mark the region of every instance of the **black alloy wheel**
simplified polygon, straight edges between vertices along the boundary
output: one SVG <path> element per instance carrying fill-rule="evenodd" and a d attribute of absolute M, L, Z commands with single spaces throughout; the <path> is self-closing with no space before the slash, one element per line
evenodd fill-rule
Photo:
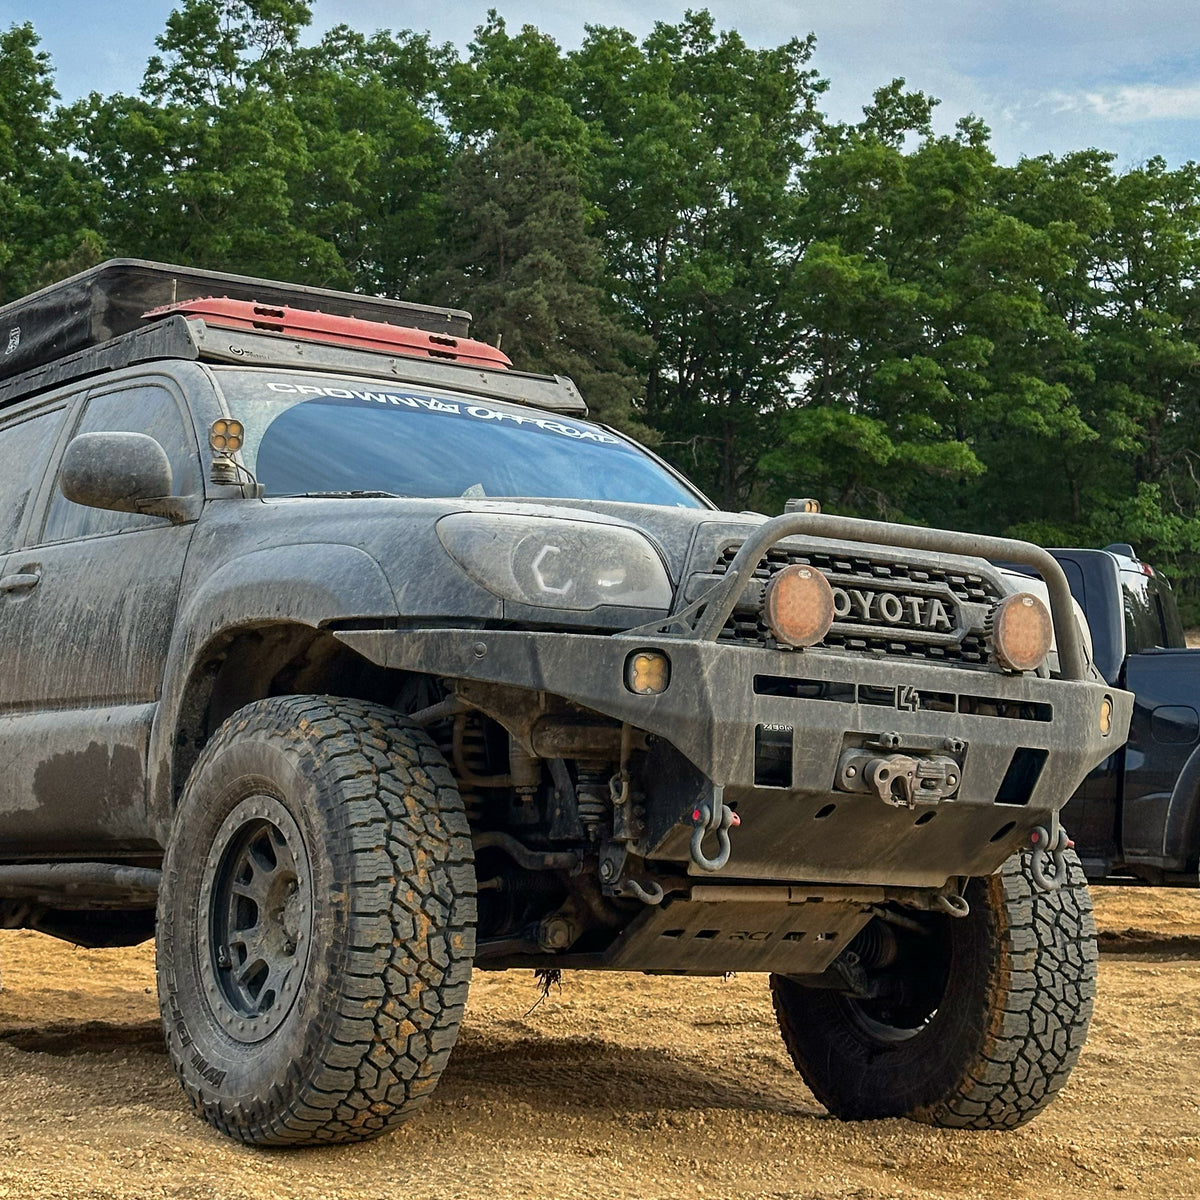
<path fill-rule="evenodd" d="M 277 1029 L 290 1012 L 299 991 L 311 945 L 313 906 L 312 873 L 300 828 L 279 800 L 269 795 L 253 795 L 240 802 L 224 821 L 209 852 L 200 904 L 210 915 L 200 930 L 200 967 L 214 1014 L 230 1036 L 241 1042 L 259 1042 Z"/>

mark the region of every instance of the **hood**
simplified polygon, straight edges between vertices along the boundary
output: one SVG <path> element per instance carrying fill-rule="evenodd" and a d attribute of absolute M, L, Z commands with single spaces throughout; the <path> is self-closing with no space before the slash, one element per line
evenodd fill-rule
<path fill-rule="evenodd" d="M 642 609 L 612 606 L 583 611 L 520 604 L 501 598 L 469 576 L 447 551 L 436 533 L 439 520 L 451 514 L 468 513 L 550 518 L 632 529 L 650 541 L 666 572 L 678 609 L 714 583 L 749 532 L 769 519 L 764 514 L 589 500 L 452 498 L 327 498 L 287 497 L 252 503 L 212 504 L 203 524 L 212 536 L 203 538 L 222 556 L 271 546 L 331 543 L 354 546 L 377 560 L 395 595 L 399 620 L 507 623 L 530 627 L 621 629 L 651 622 L 668 613 L 668 608 Z M 781 552 L 811 552 L 833 562 L 856 556 L 917 568 L 929 562 L 931 555 L 801 536 L 780 543 Z M 981 560 L 936 556 L 943 567 L 950 566 L 975 579 L 981 575 L 996 580 L 996 591 L 1006 590 L 994 569 Z"/>

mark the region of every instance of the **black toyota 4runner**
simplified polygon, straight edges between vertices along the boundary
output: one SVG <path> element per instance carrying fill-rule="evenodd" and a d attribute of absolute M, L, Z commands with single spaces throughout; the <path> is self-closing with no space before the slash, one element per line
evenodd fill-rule
<path fill-rule="evenodd" d="M 0 310 L 0 921 L 96 947 L 157 938 L 159 995 L 169 1053 L 193 1105 L 218 1128 L 250 1143 L 277 1144 L 369 1138 L 411 1115 L 431 1092 L 454 1044 L 473 968 L 596 968 L 682 974 L 767 971 L 786 1048 L 819 1100 L 843 1118 L 903 1115 L 938 1125 L 1017 1126 L 1045 1106 L 1075 1063 L 1091 1012 L 1096 956 L 1087 890 L 1056 811 L 1127 731 L 1130 697 L 1092 671 L 1059 565 L 1028 544 L 791 511 L 775 519 L 717 511 L 671 468 L 621 435 L 593 423 L 569 380 L 517 373 L 498 351 L 467 339 L 466 313 L 117 260 Z M 1050 604 L 1010 586 L 986 558 L 1026 564 L 1044 576 Z"/>

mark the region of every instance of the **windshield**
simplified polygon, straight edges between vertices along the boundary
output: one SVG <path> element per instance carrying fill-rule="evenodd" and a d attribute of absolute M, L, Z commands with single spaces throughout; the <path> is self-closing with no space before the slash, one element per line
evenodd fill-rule
<path fill-rule="evenodd" d="M 232 414 L 247 430 L 241 458 L 270 496 L 364 493 L 417 497 L 515 497 L 592 499 L 695 508 L 705 506 L 699 496 L 633 443 L 588 422 L 510 404 L 416 386 L 296 373 L 226 369 L 216 372 Z"/>

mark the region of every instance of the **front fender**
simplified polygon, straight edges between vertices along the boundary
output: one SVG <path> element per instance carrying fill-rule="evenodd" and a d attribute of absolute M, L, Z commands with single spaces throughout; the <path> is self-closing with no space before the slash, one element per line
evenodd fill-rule
<path fill-rule="evenodd" d="M 149 765 L 149 812 L 157 834 L 165 846 L 173 808 L 174 783 L 172 775 L 176 732 L 194 675 L 213 643 L 236 629 L 284 623 L 316 627 L 340 619 L 388 619 L 397 616 L 397 599 L 380 565 L 372 556 L 354 546 L 331 543 L 290 544 L 251 552 L 226 561 L 184 595 L 178 611 L 150 742 Z"/>

